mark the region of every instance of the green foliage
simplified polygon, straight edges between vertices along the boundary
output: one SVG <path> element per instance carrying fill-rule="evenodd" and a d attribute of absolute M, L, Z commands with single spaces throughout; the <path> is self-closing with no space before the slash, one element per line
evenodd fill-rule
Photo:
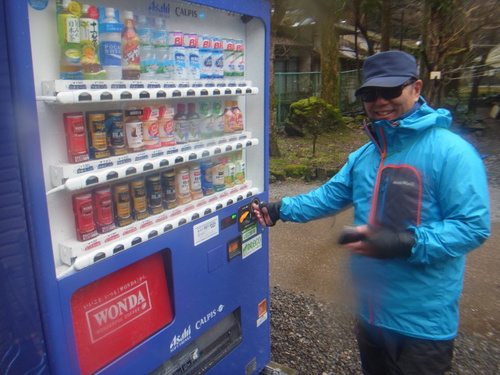
<path fill-rule="evenodd" d="M 309 180 L 313 177 L 314 171 L 312 168 L 306 165 L 289 165 L 285 167 L 284 171 L 286 176 L 291 178 L 298 179 L 303 178 L 307 180 Z"/>
<path fill-rule="evenodd" d="M 315 154 L 317 138 L 321 135 L 327 132 L 332 132 L 336 130 L 345 128 L 345 124 L 342 116 L 340 110 L 335 108 L 324 100 L 316 97 L 308 97 L 310 98 L 300 100 L 291 104 L 288 119 L 285 121 L 290 125 L 297 127 L 306 134 L 312 135 L 313 145 L 313 157 Z"/>

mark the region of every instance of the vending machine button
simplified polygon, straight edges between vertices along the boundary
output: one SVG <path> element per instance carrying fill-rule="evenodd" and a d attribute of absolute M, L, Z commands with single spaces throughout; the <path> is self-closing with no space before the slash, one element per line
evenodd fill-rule
<path fill-rule="evenodd" d="M 113 254 L 115 254 L 119 252 L 124 250 L 125 249 L 124 245 L 121 244 L 116 246 L 115 247 L 113 250 Z"/>

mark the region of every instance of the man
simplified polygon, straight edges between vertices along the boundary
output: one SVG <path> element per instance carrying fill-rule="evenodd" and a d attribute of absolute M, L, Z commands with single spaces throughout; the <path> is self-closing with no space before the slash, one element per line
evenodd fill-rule
<path fill-rule="evenodd" d="M 363 66 L 364 83 L 355 93 L 361 99 L 371 124 L 364 126 L 371 141 L 350 155 L 346 164 L 330 181 L 310 193 L 268 204 L 252 205 L 261 225 L 273 226 L 277 220 L 305 222 L 334 214 L 353 204 L 355 227 L 345 231 L 339 240 L 352 254 L 351 269 L 358 302 L 357 319 L 357 337 L 363 371 L 367 375 L 398 374 L 433 375 L 442 374 L 450 368 L 453 352 L 453 342 L 458 326 L 458 303 L 463 281 L 466 253 L 480 246 L 490 234 L 489 204 L 486 175 L 482 161 L 471 145 L 449 130 L 452 120 L 448 110 L 430 108 L 421 96 L 422 81 L 418 79 L 416 59 L 403 51 L 387 51 L 368 57 Z"/>

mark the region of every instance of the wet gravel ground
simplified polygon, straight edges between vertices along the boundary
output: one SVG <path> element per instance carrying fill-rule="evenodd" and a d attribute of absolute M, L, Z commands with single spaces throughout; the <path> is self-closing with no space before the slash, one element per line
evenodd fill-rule
<path fill-rule="evenodd" d="M 310 375 L 361 374 L 361 370 L 357 346 L 353 332 L 353 316 L 349 307 L 324 301 L 315 296 L 286 290 L 275 285 L 271 291 L 271 357 L 272 361 L 296 370 L 301 374 Z M 453 367 L 447 375 L 487 375 L 500 374 L 500 340 L 490 340 L 479 334 L 459 332 L 455 341 Z M 463 137 L 473 144 L 482 156 L 487 169 L 490 188 L 490 196 L 492 207 L 492 222 L 500 223 L 500 120 L 485 119 L 486 129 L 462 133 Z M 270 202 L 286 195 L 291 196 L 307 192 L 315 185 L 275 183 L 270 186 Z"/>

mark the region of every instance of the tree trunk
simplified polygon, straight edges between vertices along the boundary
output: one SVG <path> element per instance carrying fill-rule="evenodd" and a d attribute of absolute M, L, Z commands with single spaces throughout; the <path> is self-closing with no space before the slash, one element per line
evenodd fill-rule
<path fill-rule="evenodd" d="M 392 12 L 392 0 L 383 0 L 382 3 L 381 26 L 381 51 L 387 51 L 391 49 Z"/>

